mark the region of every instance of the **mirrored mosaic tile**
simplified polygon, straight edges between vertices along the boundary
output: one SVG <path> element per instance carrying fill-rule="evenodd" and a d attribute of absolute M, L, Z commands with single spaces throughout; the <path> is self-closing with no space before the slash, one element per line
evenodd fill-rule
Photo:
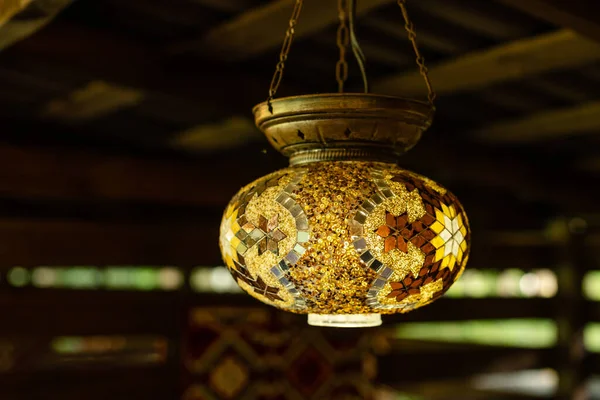
<path fill-rule="evenodd" d="M 367 244 L 365 239 L 363 238 L 357 240 L 353 243 L 355 248 L 359 253 L 363 253 L 367 248 Z"/>
<path fill-rule="evenodd" d="M 244 290 L 269 304 L 296 312 L 327 313 L 384 313 L 405 312 L 429 303 L 443 294 L 462 272 L 468 258 L 470 235 L 467 218 L 462 207 L 455 197 L 433 181 L 390 164 L 359 162 L 326 162 L 310 164 L 301 168 L 288 168 L 269 175 L 242 189 L 229 205 L 223 219 L 220 245 L 226 263 Z M 259 220 L 255 208 L 261 203 L 263 219 Z M 250 260 L 253 265 L 249 270 L 246 265 Z M 338 298 L 352 299 L 341 303 Z"/>

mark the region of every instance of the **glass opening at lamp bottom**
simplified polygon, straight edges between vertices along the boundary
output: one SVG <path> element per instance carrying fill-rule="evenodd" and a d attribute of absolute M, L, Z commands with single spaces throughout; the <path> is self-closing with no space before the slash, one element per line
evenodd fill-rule
<path fill-rule="evenodd" d="M 372 327 L 382 325 L 381 314 L 308 314 L 308 324 L 313 326 L 334 327 L 351 328 Z"/>

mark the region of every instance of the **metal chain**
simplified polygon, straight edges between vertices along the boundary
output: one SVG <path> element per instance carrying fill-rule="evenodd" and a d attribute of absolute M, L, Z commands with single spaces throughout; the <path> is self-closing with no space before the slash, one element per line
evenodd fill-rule
<path fill-rule="evenodd" d="M 405 23 L 405 28 L 408 34 L 408 37 L 412 44 L 414 51 L 416 55 L 416 62 L 419 68 L 420 73 L 424 79 L 428 90 L 428 97 L 429 103 L 433 106 L 437 95 L 436 94 L 431 84 L 428 74 L 428 70 L 425 64 L 425 60 L 422 56 L 419 50 L 418 45 L 416 41 L 416 32 L 415 27 L 411 20 L 410 20 L 406 6 L 406 0 L 398 0 L 398 4 L 401 9 Z"/>
<path fill-rule="evenodd" d="M 271 103 L 280 85 L 283 76 L 283 72 L 285 65 L 293 40 L 298 19 L 300 15 L 303 3 L 303 0 L 296 0 L 292 14 L 290 18 L 289 23 L 280 53 L 278 62 L 270 85 L 269 94 L 267 101 L 269 110 L 272 114 L 272 105 Z"/>
<path fill-rule="evenodd" d="M 339 59 L 336 64 L 336 78 L 338 85 L 338 89 L 340 93 L 344 93 L 344 84 L 348 77 L 348 64 L 346 60 L 346 50 L 349 44 L 349 33 L 347 25 L 348 12 L 347 7 L 347 0 L 338 0 L 338 7 L 339 25 L 337 31 L 337 45 L 339 49 Z"/>

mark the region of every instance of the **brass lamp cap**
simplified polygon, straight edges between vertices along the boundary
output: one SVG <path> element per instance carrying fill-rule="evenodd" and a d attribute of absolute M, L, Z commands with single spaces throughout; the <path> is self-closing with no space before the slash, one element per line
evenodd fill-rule
<path fill-rule="evenodd" d="M 282 98 L 271 101 L 272 113 L 267 102 L 259 104 L 253 108 L 256 125 L 266 136 L 272 146 L 284 155 L 291 158 L 292 164 L 296 164 L 320 160 L 351 159 L 374 159 L 394 161 L 396 157 L 412 148 L 419 140 L 422 134 L 431 124 L 434 109 L 426 102 L 389 96 L 366 94 L 342 94 L 315 94 Z"/>

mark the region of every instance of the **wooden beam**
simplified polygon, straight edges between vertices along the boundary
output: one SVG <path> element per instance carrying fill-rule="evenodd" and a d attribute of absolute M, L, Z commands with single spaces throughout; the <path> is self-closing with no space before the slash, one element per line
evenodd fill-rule
<path fill-rule="evenodd" d="M 71 150 L 63 148 L 37 148 L 0 145 L 0 159 L 11 168 L 0 169 L 0 196 L 19 199 L 30 198 L 88 202 L 112 201 L 180 205 L 211 206 L 223 207 L 239 188 L 264 174 L 282 166 L 259 152 L 222 154 L 218 157 L 206 157 L 201 161 L 158 160 L 145 157 L 132 157 Z"/>
<path fill-rule="evenodd" d="M 409 1 L 409 7 L 418 9 L 422 13 L 453 24 L 470 31 L 472 35 L 495 39 L 500 42 L 527 36 L 531 31 L 531 19 L 493 2 L 472 1 L 468 3 L 443 0 Z"/>
<path fill-rule="evenodd" d="M 56 15 L 70 4 L 72 0 L 10 0 L 0 5 L 0 50 L 4 49 L 21 40 L 31 35 L 43 27 L 49 22 L 54 19 Z"/>
<path fill-rule="evenodd" d="M 0 10 L 0 27 L 3 25 L 13 17 L 24 9 L 30 4 L 32 0 L 7 0 L 5 3 L 4 1 Z"/>
<path fill-rule="evenodd" d="M 192 0 L 192 2 L 196 3 L 209 8 L 223 12 L 228 12 L 235 13 L 243 11 L 245 9 L 250 7 L 254 3 L 250 0 Z"/>
<path fill-rule="evenodd" d="M 588 171 L 593 173 L 597 173 L 600 172 L 600 157 L 595 156 L 597 157 L 593 157 L 587 158 L 577 162 L 576 165 L 577 169 Z"/>
<path fill-rule="evenodd" d="M 252 9 L 208 31 L 203 37 L 171 46 L 170 51 L 174 53 L 183 53 L 193 51 L 200 51 L 227 61 L 239 61 L 263 53 L 281 46 L 295 2 L 290 0 L 273 0 L 263 6 Z M 295 40 L 316 32 L 338 21 L 337 2 L 329 2 L 305 1 L 296 29 Z M 375 8 L 393 2 L 389 0 L 366 0 L 357 3 L 357 11 L 358 15 L 366 13 Z"/>
<path fill-rule="evenodd" d="M 418 6 L 418 2 L 412 2 L 409 4 L 411 17 L 419 20 L 418 31 L 418 40 L 419 44 L 442 54 L 448 54 L 463 53 L 466 49 L 478 47 L 479 38 L 470 31 L 461 25 L 447 22 L 438 18 L 435 19 L 430 17 L 430 8 L 417 13 L 413 9 L 413 5 Z M 402 43 L 406 43 L 407 35 L 404 24 L 400 23 L 397 15 L 393 13 L 376 12 L 361 19 L 360 26 L 365 26 L 374 31 L 385 35 L 397 41 L 399 47 Z M 397 52 L 392 52 L 387 56 L 391 58 L 403 55 L 414 63 L 414 58 L 411 53 Z M 368 61 L 372 58 L 369 52 L 365 51 Z"/>
<path fill-rule="evenodd" d="M 103 369 L 67 369 L 54 367 L 29 373 L 18 372 L 12 373 L 3 373 L 0 377 L 0 396 L 4 399 L 57 400 L 79 400 L 83 398 L 91 400 L 122 400 L 131 399 L 133 394 L 136 398 L 151 400 L 175 400 L 180 399 L 180 385 L 179 366 L 171 365 L 160 365 L 147 367 L 135 368 L 131 367 Z"/>
<path fill-rule="evenodd" d="M 481 141 L 495 143 L 526 143 L 546 140 L 552 138 L 582 134 L 596 134 L 600 128 L 600 102 L 590 102 L 578 106 L 562 109 L 545 111 L 522 118 L 510 121 L 505 121 L 489 125 L 473 132 L 473 136 Z"/>
<path fill-rule="evenodd" d="M 562 225 L 563 235 L 566 236 L 566 244 L 563 248 L 563 262 L 557 272 L 558 281 L 562 283 L 558 286 L 558 306 L 556 310 L 556 315 L 558 338 L 557 352 L 559 380 L 559 384 L 557 392 L 558 397 L 566 398 L 575 393 L 583 397 L 590 392 L 587 385 L 592 373 L 589 360 L 589 354 L 585 346 L 584 332 L 590 319 L 591 311 L 590 302 L 586 300 L 583 290 L 583 282 L 589 265 L 593 264 L 585 243 L 588 235 L 586 221 L 580 222 L 563 220 Z"/>
<path fill-rule="evenodd" d="M 577 177 L 558 169 L 551 174 L 547 170 L 540 170 L 535 166 L 499 149 L 492 149 L 457 147 L 454 141 L 442 139 L 438 137 L 436 143 L 419 145 L 401 158 L 401 165 L 429 176 L 443 184 L 444 180 L 440 173 L 446 174 L 446 180 L 453 180 L 463 182 L 469 182 L 476 187 L 483 188 L 496 188 L 510 193 L 524 201 L 534 201 L 553 204 L 559 208 L 580 212 L 597 210 L 597 206 L 587 192 L 586 188 L 589 184 L 589 180 Z M 556 190 L 556 184 L 557 178 L 569 187 L 562 190 Z"/>
<path fill-rule="evenodd" d="M 428 351 L 410 352 L 411 342 L 397 342 L 397 347 L 389 354 L 379 357 L 379 373 L 376 379 L 377 383 L 398 387 L 399 385 L 431 382 L 434 386 L 436 382 L 452 379 L 464 379 L 485 373 L 516 371 L 523 369 L 546 368 L 552 355 L 551 350 L 545 349 L 520 349 L 486 346 L 459 346 L 447 347 L 444 351 L 438 348 Z M 410 360 L 410 362 L 398 363 L 399 359 Z M 435 374 L 431 371 L 432 365 L 436 365 Z M 404 350 L 402 346 L 409 349 Z"/>
<path fill-rule="evenodd" d="M 76 82 L 86 81 L 82 77 L 114 83 L 118 85 L 188 100 L 197 103 L 198 121 L 219 116 L 229 115 L 234 110 L 250 114 L 253 105 L 265 99 L 268 91 L 270 76 L 256 77 L 243 72 L 236 68 L 229 68 L 203 60 L 194 61 L 188 60 L 184 63 L 177 63 L 176 69 L 173 62 L 156 49 L 110 32 L 93 29 L 62 22 L 50 25 L 35 35 L 8 49 L 0 58 L 3 68 L 16 70 L 23 74 L 29 74 L 53 82 L 59 82 L 75 78 Z M 284 95 L 289 88 L 281 88 Z"/>
<path fill-rule="evenodd" d="M 19 289 L 11 292 L 3 292 L 0 296 L 0 306 L 6 318 L 2 328 L 2 334 L 8 336 L 23 336 L 42 331 L 46 336 L 99 335 L 129 335 L 152 334 L 177 337 L 178 325 L 182 322 L 183 303 L 178 293 L 88 291 L 78 291 L 42 289 Z M 145 304 L 144 308 L 153 311 L 146 314 L 136 311 Z"/>
<path fill-rule="evenodd" d="M 383 315 L 384 324 L 400 324 L 406 322 L 435 321 L 452 321 L 486 319 L 529 318 L 555 318 L 556 299 L 549 299 L 533 298 L 529 299 L 511 298 L 458 299 L 452 298 L 443 298 L 427 306 L 406 314 Z"/>
<path fill-rule="evenodd" d="M 268 307 L 248 295 L 232 295 L 220 293 L 210 294 L 200 294 L 190 293 L 185 289 L 175 292 L 114 291 L 104 290 L 69 290 L 24 288 L 9 290 L 4 289 L 0 293 L 0 310 L 3 316 L 3 324 L 0 331 L 5 337 L 28 337 L 34 332 L 43 332 L 43 336 L 116 335 L 160 335 L 177 340 L 185 323 L 189 307 L 196 306 L 210 307 L 215 306 L 241 306 Z"/>
<path fill-rule="evenodd" d="M 596 41 L 600 42 L 600 22 L 598 18 L 600 14 L 600 5 L 597 1 L 581 0 L 571 0 L 567 1 L 559 0 L 529 0 L 525 1 L 517 0 L 498 0 L 501 2 L 512 7 L 536 17 L 562 27 L 572 29 L 582 35 Z"/>
<path fill-rule="evenodd" d="M 567 30 L 562 30 L 556 32 L 519 40 L 481 51 L 476 51 L 430 67 L 429 71 L 435 90 L 440 94 L 472 91 L 506 81 L 521 79 L 528 76 L 556 70 L 572 68 L 600 60 L 600 45 Z M 424 80 L 415 68 L 415 72 L 388 77 L 374 83 L 373 92 L 394 94 L 408 97 L 425 95 Z"/>
<path fill-rule="evenodd" d="M 5 270 L 13 266 L 62 265 L 173 265 L 181 266 L 214 265 L 221 263 L 218 247 L 219 211 L 212 213 L 206 213 L 206 221 L 200 224 L 188 223 L 166 223 L 154 220 L 153 216 L 149 214 L 147 223 L 122 223 L 39 219 L 41 220 L 7 219 L 0 219 L 0 270 Z"/>
<path fill-rule="evenodd" d="M 144 95 L 141 91 L 129 88 L 119 86 L 102 81 L 93 81 L 67 95 L 69 96 L 54 99 L 45 105 L 41 113 L 43 117 L 72 122 L 78 122 L 98 118 L 107 115 L 116 111 L 136 106 L 143 100 Z"/>
<path fill-rule="evenodd" d="M 170 141 L 170 145 L 174 148 L 197 153 L 207 152 L 229 148 L 241 147 L 249 142 L 256 142 L 260 141 L 262 136 L 260 132 L 256 127 L 253 121 L 248 118 L 232 116 L 216 123 L 207 123 L 195 126 L 177 134 Z"/>

